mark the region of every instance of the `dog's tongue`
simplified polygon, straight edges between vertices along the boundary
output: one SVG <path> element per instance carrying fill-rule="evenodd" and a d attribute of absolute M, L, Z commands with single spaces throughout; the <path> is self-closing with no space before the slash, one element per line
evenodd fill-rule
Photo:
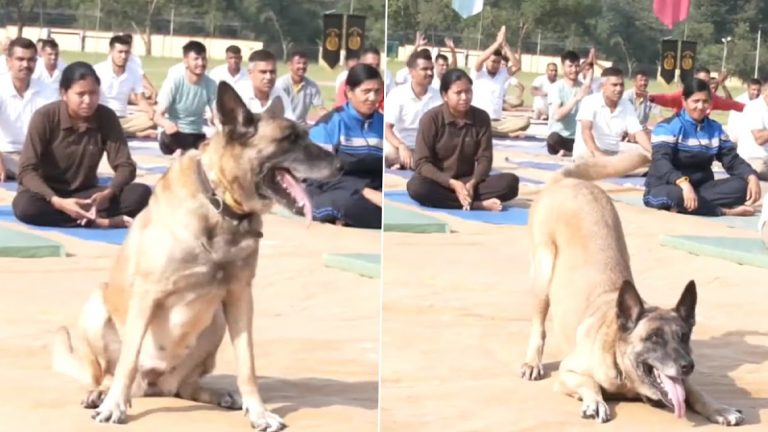
<path fill-rule="evenodd" d="M 663 385 L 673 403 L 676 417 L 680 418 L 684 417 L 686 411 L 685 398 L 685 390 L 681 379 L 677 378 L 672 378 L 660 373 L 659 375 Z"/>
<path fill-rule="evenodd" d="M 312 207 L 311 202 L 304 188 L 288 171 L 281 169 L 277 171 L 278 180 L 283 184 L 286 189 L 298 203 L 304 203 L 303 209 L 304 217 L 308 224 L 310 224 L 312 220 Z"/>

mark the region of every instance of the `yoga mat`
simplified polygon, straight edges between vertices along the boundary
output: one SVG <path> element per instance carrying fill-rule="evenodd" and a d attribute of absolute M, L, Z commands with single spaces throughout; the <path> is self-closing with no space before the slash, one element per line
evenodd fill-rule
<path fill-rule="evenodd" d="M 31 233 L 4 227 L 0 227 L 0 257 L 28 258 L 61 257 L 65 256 L 65 249 L 60 243 Z"/>
<path fill-rule="evenodd" d="M 140 173 L 157 174 L 164 174 L 169 168 L 169 166 L 161 165 L 151 166 L 147 166 L 139 165 L 136 170 Z"/>
<path fill-rule="evenodd" d="M 116 245 L 122 244 L 129 229 L 124 228 L 103 229 L 95 228 L 73 228 L 51 227 L 42 227 L 24 224 L 16 219 L 10 206 L 0 206 L 0 221 L 21 225 L 25 226 L 35 231 L 44 232 L 55 232 L 70 236 L 81 240 L 94 241 Z"/>
<path fill-rule="evenodd" d="M 383 231 L 388 232 L 421 233 L 449 233 L 450 229 L 447 223 L 428 215 L 401 207 L 390 205 L 384 203 L 383 210 Z"/>
<path fill-rule="evenodd" d="M 531 160 L 516 160 L 510 157 L 505 157 L 505 160 L 507 163 L 514 164 L 520 167 L 550 171 L 556 171 L 564 167 L 564 165 L 560 163 L 554 162 L 530 161 Z"/>
<path fill-rule="evenodd" d="M 6 180 L 6 182 L 0 183 L 0 187 L 8 191 L 12 192 L 16 192 L 18 189 L 18 184 L 16 180 Z M 108 186 L 112 180 L 112 176 L 102 175 L 98 175 L 98 185 L 103 186 Z"/>
<path fill-rule="evenodd" d="M 324 254 L 323 257 L 324 266 L 354 273 L 366 277 L 376 279 L 380 278 L 381 270 L 381 254 L 376 254 L 351 253 L 349 254 Z"/>
<path fill-rule="evenodd" d="M 503 210 L 499 212 L 476 210 L 469 211 L 448 209 L 441 209 L 425 207 L 421 206 L 410 198 L 406 191 L 386 191 L 384 194 L 386 198 L 395 202 L 411 205 L 430 212 L 446 214 L 466 220 L 491 224 L 502 225 L 526 225 L 528 221 L 528 209 L 524 208 L 505 206 Z"/>
<path fill-rule="evenodd" d="M 737 228 L 755 231 L 759 220 L 759 215 L 746 217 L 728 216 L 713 217 L 686 215 L 681 214 L 678 216 L 701 219 L 705 219 L 709 221 L 720 223 L 732 228 Z M 611 196 L 612 200 L 637 207 L 652 209 L 644 205 L 642 195 L 632 194 L 634 195 L 615 195 Z"/>
<path fill-rule="evenodd" d="M 386 169 L 384 173 L 394 175 L 407 180 L 411 178 L 414 172 L 410 170 L 400 170 Z M 545 183 L 537 179 L 530 178 L 522 176 L 518 176 L 521 184 L 534 185 L 540 185 Z M 501 172 L 493 169 L 490 174 L 497 174 Z"/>
<path fill-rule="evenodd" d="M 662 235 L 659 242 L 665 246 L 688 252 L 695 255 L 717 258 L 744 265 L 764 268 L 768 268 L 768 250 L 760 239 L 699 236 L 672 236 Z"/>

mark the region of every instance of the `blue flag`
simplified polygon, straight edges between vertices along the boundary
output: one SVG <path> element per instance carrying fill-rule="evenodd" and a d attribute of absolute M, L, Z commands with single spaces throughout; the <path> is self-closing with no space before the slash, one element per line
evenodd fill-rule
<path fill-rule="evenodd" d="M 452 8 L 458 12 L 460 16 L 465 19 L 478 13 L 483 9 L 483 0 L 452 0 Z"/>

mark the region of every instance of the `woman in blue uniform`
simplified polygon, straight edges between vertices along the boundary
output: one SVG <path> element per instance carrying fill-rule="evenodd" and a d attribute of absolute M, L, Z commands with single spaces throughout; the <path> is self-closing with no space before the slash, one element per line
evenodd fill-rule
<path fill-rule="evenodd" d="M 311 140 L 336 154 L 343 163 L 343 173 L 339 178 L 329 181 L 308 181 L 306 187 L 313 204 L 313 220 L 334 223 L 353 227 L 377 229 L 381 227 L 381 200 L 383 156 L 383 116 L 377 108 L 383 89 L 383 81 L 378 69 L 366 64 L 358 64 L 349 70 L 346 80 L 346 90 L 347 102 L 324 115 L 310 130 L 309 135 Z"/>
<path fill-rule="evenodd" d="M 706 114 L 711 102 L 711 93 L 708 83 L 697 78 L 684 84 L 683 92 L 683 111 L 657 124 L 652 133 L 652 160 L 645 184 L 644 205 L 652 208 L 705 216 L 750 216 L 756 211 L 750 206 L 761 199 L 760 184 L 755 170 L 737 154 L 735 145 L 730 140 L 719 123 L 709 118 Z M 716 180 L 711 167 L 714 159 L 721 163 L 729 177 Z"/>

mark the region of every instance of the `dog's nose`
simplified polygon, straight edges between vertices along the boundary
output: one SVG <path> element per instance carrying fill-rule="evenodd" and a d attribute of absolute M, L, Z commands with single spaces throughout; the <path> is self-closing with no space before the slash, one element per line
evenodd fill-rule
<path fill-rule="evenodd" d="M 686 360 L 681 363 L 679 367 L 680 367 L 681 373 L 686 376 L 691 375 L 694 369 L 694 364 L 693 360 Z"/>

